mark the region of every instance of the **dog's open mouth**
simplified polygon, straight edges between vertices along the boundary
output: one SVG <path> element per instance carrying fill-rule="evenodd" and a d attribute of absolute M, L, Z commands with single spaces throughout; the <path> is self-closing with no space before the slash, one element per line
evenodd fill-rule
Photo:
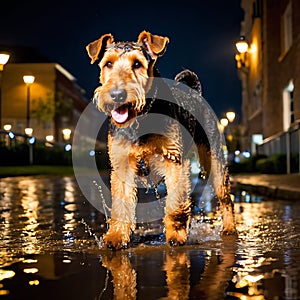
<path fill-rule="evenodd" d="M 127 104 L 124 104 L 120 106 L 115 108 L 111 111 L 111 115 L 115 122 L 120 123 L 118 124 L 122 124 L 124 123 L 128 120 L 129 116 L 129 108 Z"/>

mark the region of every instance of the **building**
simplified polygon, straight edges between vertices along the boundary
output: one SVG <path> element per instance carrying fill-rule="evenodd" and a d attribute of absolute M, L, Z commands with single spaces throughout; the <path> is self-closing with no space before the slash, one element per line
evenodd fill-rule
<path fill-rule="evenodd" d="M 24 134 L 25 128 L 29 127 L 33 129 L 33 133 L 36 138 L 42 140 L 47 140 L 60 143 L 71 139 L 74 129 L 82 111 L 84 110 L 88 103 L 84 96 L 84 91 L 77 83 L 75 78 L 66 70 L 60 65 L 56 63 L 40 63 L 7 63 L 4 68 L 2 76 L 2 125 L 9 124 L 14 132 Z M 24 84 L 23 75 L 34 75 L 34 82 L 31 84 Z M 63 129 L 69 129 L 70 131 Z"/>
<path fill-rule="evenodd" d="M 243 147 L 251 150 L 251 152 L 269 155 L 278 153 L 287 155 L 287 171 L 290 172 L 290 164 L 292 155 L 297 155 L 299 162 L 300 144 L 300 17 L 300 2 L 296 0 L 241 0 L 241 6 L 244 11 L 244 20 L 241 25 L 241 34 L 243 42 L 247 42 L 248 48 L 243 50 L 236 56 L 238 71 L 242 84 L 242 121 L 244 129 Z"/>

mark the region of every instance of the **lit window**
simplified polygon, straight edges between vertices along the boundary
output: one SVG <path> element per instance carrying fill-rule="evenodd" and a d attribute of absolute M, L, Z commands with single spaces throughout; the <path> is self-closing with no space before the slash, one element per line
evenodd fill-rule
<path fill-rule="evenodd" d="M 293 40 L 292 33 L 292 4 L 290 1 L 286 8 L 282 17 L 282 53 L 283 53 L 287 52 L 292 45 Z"/>
<path fill-rule="evenodd" d="M 294 112 L 294 85 L 292 79 L 289 83 L 289 85 L 284 89 L 283 94 L 283 130 L 286 131 L 287 131 L 292 123 L 294 123 L 295 119 Z"/>

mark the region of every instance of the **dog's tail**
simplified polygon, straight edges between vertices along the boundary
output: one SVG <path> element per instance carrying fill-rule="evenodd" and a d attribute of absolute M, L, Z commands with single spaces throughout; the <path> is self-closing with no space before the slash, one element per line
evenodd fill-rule
<path fill-rule="evenodd" d="M 175 76 L 175 81 L 184 83 L 185 84 L 191 88 L 199 92 L 200 95 L 202 95 L 202 87 L 200 81 L 198 77 L 195 73 L 188 69 L 186 69 L 182 71 Z"/>

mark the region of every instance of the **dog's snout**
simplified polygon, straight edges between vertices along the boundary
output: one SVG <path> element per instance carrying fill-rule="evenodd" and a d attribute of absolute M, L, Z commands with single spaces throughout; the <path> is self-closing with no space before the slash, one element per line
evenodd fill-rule
<path fill-rule="evenodd" d="M 110 95 L 112 100 L 116 102 L 121 102 L 125 101 L 127 97 L 127 93 L 126 90 L 122 89 L 113 89 L 111 90 L 110 91 Z"/>

